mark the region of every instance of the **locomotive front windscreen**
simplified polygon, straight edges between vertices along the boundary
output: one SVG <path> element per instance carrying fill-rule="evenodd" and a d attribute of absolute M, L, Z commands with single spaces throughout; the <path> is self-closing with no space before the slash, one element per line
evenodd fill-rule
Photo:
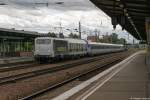
<path fill-rule="evenodd" d="M 51 40 L 49 39 L 37 39 L 36 42 L 38 44 L 50 44 L 51 42 Z"/>

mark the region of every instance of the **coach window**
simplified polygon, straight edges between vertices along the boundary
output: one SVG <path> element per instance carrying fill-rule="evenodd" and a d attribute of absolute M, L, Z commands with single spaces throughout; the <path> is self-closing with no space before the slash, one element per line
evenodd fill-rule
<path fill-rule="evenodd" d="M 98 45 L 98 49 L 102 48 L 100 47 L 102 46 Z"/>
<path fill-rule="evenodd" d="M 108 46 L 106 44 L 106 49 L 108 49 Z"/>
<path fill-rule="evenodd" d="M 77 42 L 77 51 L 79 51 L 79 44 Z"/>
<path fill-rule="evenodd" d="M 69 44 L 69 51 L 71 51 L 71 44 Z"/>
<path fill-rule="evenodd" d="M 74 50 L 74 44 L 72 42 L 72 53 Z"/>
<path fill-rule="evenodd" d="M 81 51 L 81 44 L 78 44 L 78 51 Z"/>
<path fill-rule="evenodd" d="M 103 49 L 105 49 L 105 45 L 103 45 Z"/>
<path fill-rule="evenodd" d="M 94 49 L 96 49 L 96 45 L 94 45 Z"/>
<path fill-rule="evenodd" d="M 77 51 L 77 44 L 75 42 L 74 46 L 74 50 Z"/>
<path fill-rule="evenodd" d="M 104 44 L 104 49 L 106 49 L 106 46 Z"/>
<path fill-rule="evenodd" d="M 84 51 L 84 44 L 82 44 L 82 51 Z"/>
<path fill-rule="evenodd" d="M 74 44 L 72 42 L 72 53 L 74 50 Z"/>
<path fill-rule="evenodd" d="M 87 45 L 85 43 L 84 45 L 84 51 L 88 50 L 87 49 Z"/>
<path fill-rule="evenodd" d="M 97 49 L 97 45 L 95 45 L 95 49 Z"/>
<path fill-rule="evenodd" d="M 100 44 L 98 49 L 101 49 L 101 45 Z"/>
<path fill-rule="evenodd" d="M 71 51 L 71 44 L 69 44 L 69 51 Z"/>
<path fill-rule="evenodd" d="M 105 47 L 106 46 L 102 45 L 102 49 L 105 49 Z"/>
<path fill-rule="evenodd" d="M 75 44 L 73 42 L 72 47 L 73 53 L 75 50 Z"/>
<path fill-rule="evenodd" d="M 85 51 L 85 47 L 83 43 L 82 46 L 83 51 Z"/>
<path fill-rule="evenodd" d="M 78 50 L 79 52 L 80 50 L 80 44 L 77 44 Z"/>
<path fill-rule="evenodd" d="M 102 46 L 101 44 L 100 49 L 103 49 L 103 45 Z"/>
<path fill-rule="evenodd" d="M 78 44 L 78 51 L 80 51 L 80 44 Z"/>
<path fill-rule="evenodd" d="M 80 52 L 81 50 L 81 44 L 78 44 L 79 50 Z"/>
<path fill-rule="evenodd" d="M 105 45 L 103 45 L 103 49 L 105 49 Z"/>
<path fill-rule="evenodd" d="M 73 51 L 76 51 L 76 44 L 74 42 L 73 47 Z"/>
<path fill-rule="evenodd" d="M 83 51 L 85 51 L 85 47 L 83 43 L 82 46 Z"/>
<path fill-rule="evenodd" d="M 69 51 L 71 51 L 71 44 L 69 44 Z"/>
<path fill-rule="evenodd" d="M 78 44 L 76 42 L 75 47 L 75 51 L 78 51 Z"/>
<path fill-rule="evenodd" d="M 72 43 L 72 50 L 74 53 L 74 43 Z"/>
<path fill-rule="evenodd" d="M 108 49 L 108 46 L 106 44 L 106 49 Z"/>
<path fill-rule="evenodd" d="M 105 45 L 103 45 L 103 49 L 105 49 Z"/>
<path fill-rule="evenodd" d="M 93 49 L 96 49 L 96 45 L 93 45 Z"/>
<path fill-rule="evenodd" d="M 75 42 L 74 48 L 75 46 L 75 51 L 78 51 L 78 46 Z"/>
<path fill-rule="evenodd" d="M 76 51 L 79 51 L 78 42 L 76 45 Z"/>
<path fill-rule="evenodd" d="M 73 51 L 73 43 L 71 43 L 71 51 Z"/>
<path fill-rule="evenodd" d="M 78 51 L 80 51 L 80 44 L 78 44 Z"/>
<path fill-rule="evenodd" d="M 70 42 L 70 51 L 72 51 L 72 44 Z"/>

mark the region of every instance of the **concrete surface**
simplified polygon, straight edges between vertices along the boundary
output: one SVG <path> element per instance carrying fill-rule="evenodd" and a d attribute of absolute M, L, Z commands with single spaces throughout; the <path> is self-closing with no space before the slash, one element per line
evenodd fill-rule
<path fill-rule="evenodd" d="M 35 59 L 32 57 L 13 57 L 9 58 L 2 58 L 4 59 L 0 58 L 0 65 L 6 64 L 10 64 L 15 63 L 24 62 L 33 61 Z"/>
<path fill-rule="evenodd" d="M 145 53 L 144 53 L 137 55 L 137 57 L 129 64 L 127 64 L 127 65 L 124 69 L 119 72 L 114 76 L 95 92 L 86 98 L 85 100 L 144 100 L 150 100 L 150 83 L 148 73 L 148 66 L 146 66 L 145 61 Z M 139 99 L 142 98 L 144 99 Z"/>

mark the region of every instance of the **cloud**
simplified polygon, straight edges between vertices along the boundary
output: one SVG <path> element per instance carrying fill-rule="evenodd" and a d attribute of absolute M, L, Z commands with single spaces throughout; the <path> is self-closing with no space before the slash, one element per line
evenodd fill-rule
<path fill-rule="evenodd" d="M 80 20 L 81 21 L 82 29 L 83 31 L 87 30 L 87 34 L 92 34 L 89 32 L 93 32 L 96 28 L 102 34 L 111 33 L 113 28 L 112 27 L 110 18 L 103 12 L 92 4 L 89 0 L 40 0 L 0 0 L 0 3 L 4 3 L 8 5 L 6 5 L 0 6 L 0 27 L 5 28 L 14 28 L 22 30 L 36 31 L 44 33 L 51 31 L 59 32 L 59 28 L 56 27 L 60 27 L 60 21 L 63 27 L 64 31 L 64 32 L 69 33 L 69 31 L 64 30 L 67 29 L 73 29 L 78 28 L 78 24 Z M 120 32 L 121 34 L 121 28 L 117 28 Z M 57 4 L 58 2 L 62 2 L 62 4 Z M 124 35 L 119 35 L 122 36 Z"/>
<path fill-rule="evenodd" d="M 38 32 L 41 27 L 41 31 L 47 31 L 49 27 L 58 27 L 61 19 L 62 25 L 64 25 L 64 27 L 70 27 L 68 26 L 72 23 L 73 23 L 77 24 L 73 26 L 75 26 L 77 25 L 79 20 L 81 20 L 81 22 L 90 28 L 91 27 L 93 28 L 96 24 L 100 23 L 100 20 L 105 17 L 103 17 L 104 15 L 103 13 L 99 13 L 99 9 L 98 11 L 93 4 L 86 0 L 78 0 L 74 1 L 66 0 L 61 0 L 61 1 L 65 3 L 62 5 L 56 5 L 55 3 L 59 1 L 60 3 L 60 0 L 44 0 L 41 2 L 41 0 L 8 0 L 4 2 L 8 4 L 8 5 L 0 7 L 0 21 L 1 25 L 0 26 L 3 27 L 21 28 L 37 30 L 35 29 L 38 29 Z M 41 3 L 43 2 L 48 2 L 49 4 L 48 8 L 47 6 L 42 4 L 38 6 L 37 6 L 33 3 Z M 1 0 L 0 0 L 1 2 L 3 1 Z M 47 29 L 47 30 L 44 29 L 48 28 Z"/>

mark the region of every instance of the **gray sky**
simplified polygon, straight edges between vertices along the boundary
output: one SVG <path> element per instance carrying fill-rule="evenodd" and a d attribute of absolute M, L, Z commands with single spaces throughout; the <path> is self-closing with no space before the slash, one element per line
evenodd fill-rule
<path fill-rule="evenodd" d="M 12 28 L 21 29 L 40 32 L 45 33 L 49 31 L 53 31 L 57 32 L 60 30 L 56 27 L 59 27 L 61 21 L 63 29 L 66 34 L 70 32 L 66 31 L 67 28 L 72 29 L 79 27 L 78 26 L 78 22 L 81 21 L 82 26 L 82 30 L 87 32 L 89 34 L 96 29 L 102 34 L 111 33 L 112 33 L 112 27 L 111 22 L 109 17 L 99 9 L 93 5 L 90 1 L 86 0 L 0 0 L 0 3 L 5 3 L 9 5 L 0 5 L 0 27 L 3 28 Z M 118 26 L 116 31 L 114 32 L 121 33 L 118 37 L 125 37 L 127 38 L 126 32 L 122 32 L 120 26 Z M 48 3 L 48 5 L 46 4 L 41 4 L 44 3 Z M 60 3 L 62 4 L 57 4 Z"/>

